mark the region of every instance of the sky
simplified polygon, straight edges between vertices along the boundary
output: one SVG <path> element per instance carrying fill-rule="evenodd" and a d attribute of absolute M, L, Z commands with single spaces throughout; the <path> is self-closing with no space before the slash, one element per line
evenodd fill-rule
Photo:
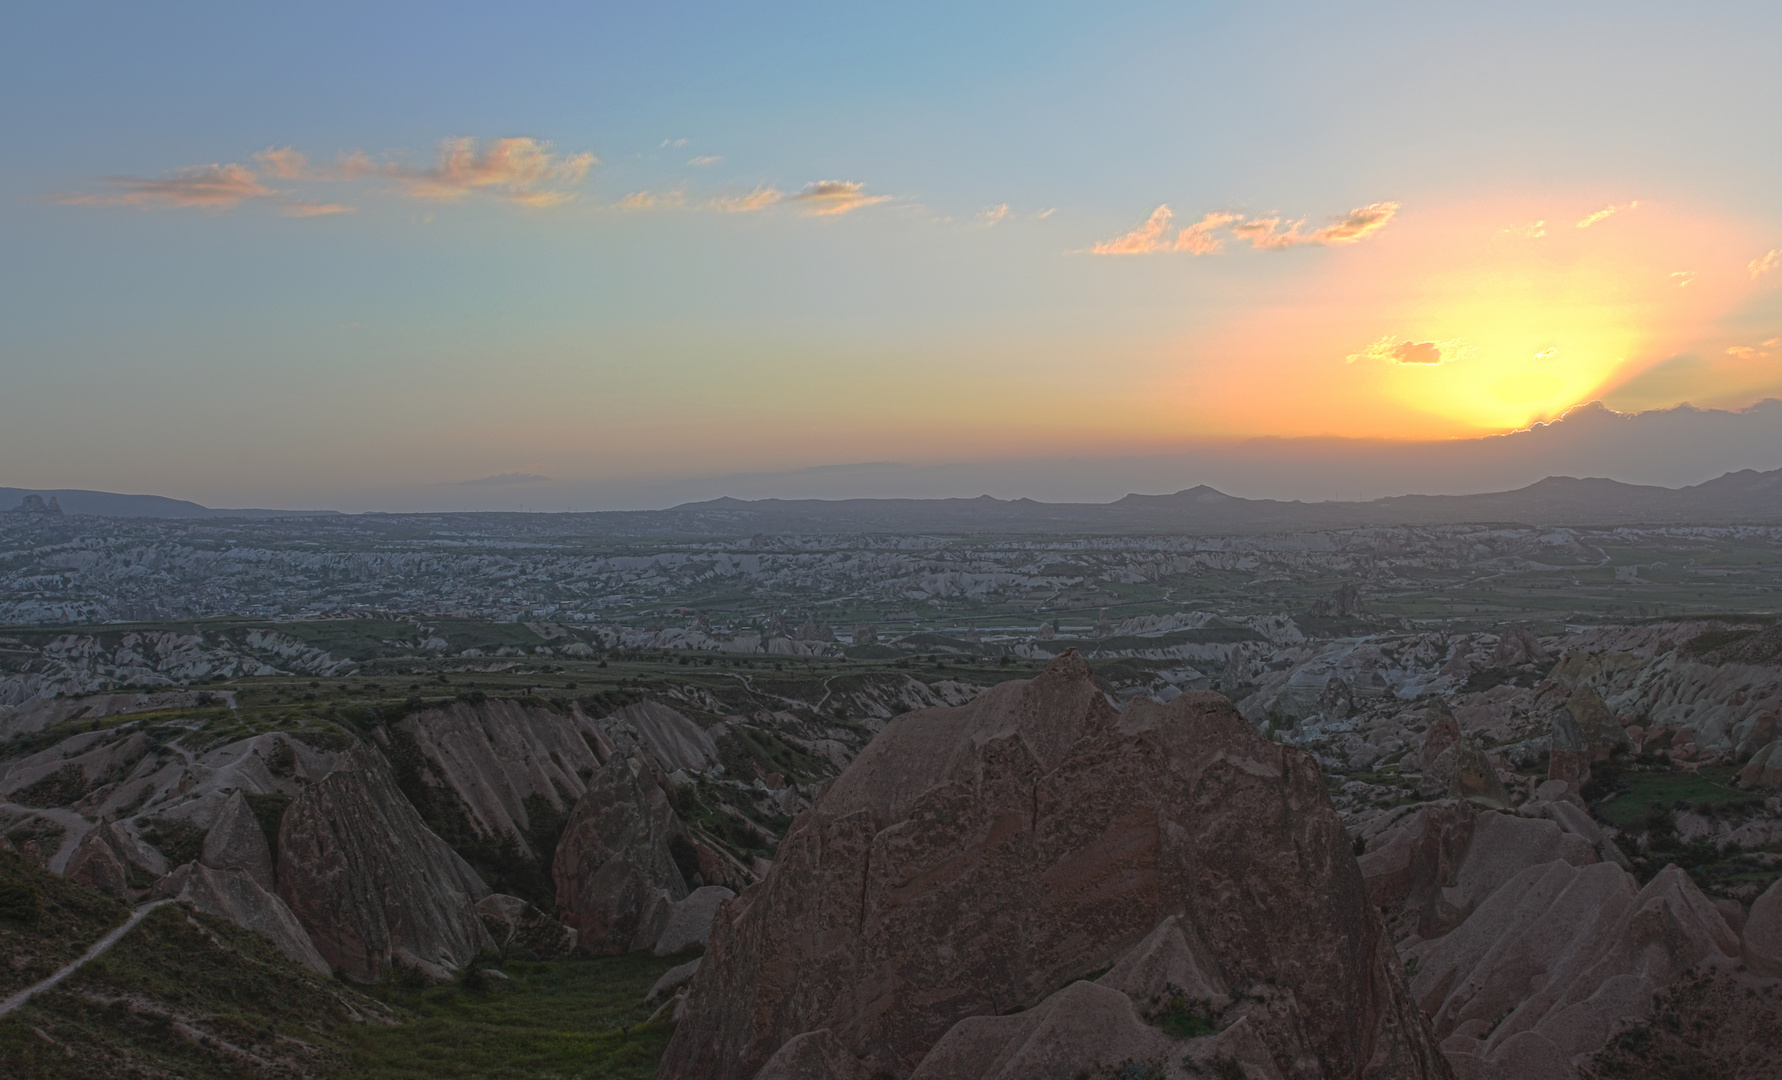
<path fill-rule="evenodd" d="M 1535 4 L 803 5 L 594 4 L 22 5 L 7 10 L 0 42 L 0 485 L 161 493 L 217 506 L 590 509 L 666 505 L 703 477 L 851 475 L 868 496 L 883 473 L 997 477 L 998 495 L 1035 494 L 1064 462 L 1095 462 L 1116 495 L 1123 461 L 1171 459 L 1182 467 L 1144 483 L 1197 482 L 1192 462 L 1283 439 L 1328 463 L 1343 439 L 1417 447 L 1529 429 L 1595 400 L 1624 414 L 1690 405 L 1733 412 L 1782 394 L 1781 8 L 1774 4 L 1548 3 Z M 1279 474 L 1238 494 L 1278 495 Z M 1698 480 L 1728 463 L 1705 455 Z"/>

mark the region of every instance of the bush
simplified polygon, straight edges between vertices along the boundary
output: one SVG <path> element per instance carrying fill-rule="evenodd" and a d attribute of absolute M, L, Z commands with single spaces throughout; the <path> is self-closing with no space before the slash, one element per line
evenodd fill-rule
<path fill-rule="evenodd" d="M 35 924 L 42 909 L 36 886 L 28 882 L 12 881 L 0 883 L 0 918 L 24 924 Z"/>

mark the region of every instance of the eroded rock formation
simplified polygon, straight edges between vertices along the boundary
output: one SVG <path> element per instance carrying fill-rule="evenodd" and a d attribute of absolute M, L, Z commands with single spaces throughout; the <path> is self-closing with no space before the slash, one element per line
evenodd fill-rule
<path fill-rule="evenodd" d="M 396 787 L 384 760 L 369 748 L 361 745 L 343 756 L 336 770 L 306 789 L 284 814 L 280 829 L 277 878 L 280 893 L 328 963 L 354 980 L 373 981 L 397 961 L 442 979 L 493 945 L 473 905 L 491 891 L 468 865 L 429 829 Z"/>
<path fill-rule="evenodd" d="M 688 895 L 688 885 L 670 849 L 671 842 L 686 843 L 685 830 L 671 808 L 661 772 L 641 755 L 614 755 L 593 778 L 571 815 L 558 846 L 552 870 L 560 918 L 578 931 L 580 947 L 591 952 L 611 954 L 653 946 L 667 920 L 670 905 Z"/>
<path fill-rule="evenodd" d="M 1268 1060 L 1298 1076 L 1445 1077 L 1448 1069 L 1414 1004 L 1315 764 L 1305 754 L 1261 739 L 1222 696 L 1189 692 L 1164 705 L 1140 699 L 1122 713 L 1111 707 L 1082 659 L 1070 651 L 1034 680 L 1004 683 L 967 706 L 914 712 L 891 723 L 793 826 L 767 878 L 723 909 L 659 1077 L 748 1080 L 790 1045 L 833 1057 L 833 1044 L 870 1069 L 896 1077 L 961 1075 L 953 1065 L 924 1065 L 931 1053 L 954 1054 L 978 1076 L 1010 1046 L 1053 1045 L 1045 1016 L 1069 1028 L 1073 1007 L 1061 998 L 1036 1018 L 1003 1025 L 992 1018 L 1042 1005 L 1059 993 L 1140 1013 L 1129 990 L 1080 982 L 1126 957 L 1172 917 L 1201 952 L 1188 954 L 1208 991 L 1277 1003 L 1239 1016 L 1220 1013 L 1221 1036 L 1240 1020 Z M 1086 1044 L 1025 1058 L 1073 1076 L 1107 1056 Z M 1154 1028 L 1141 1024 L 1130 1053 L 1151 1054 Z"/>

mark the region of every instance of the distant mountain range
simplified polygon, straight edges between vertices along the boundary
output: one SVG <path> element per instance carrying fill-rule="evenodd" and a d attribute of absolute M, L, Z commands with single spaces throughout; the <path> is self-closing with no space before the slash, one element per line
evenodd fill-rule
<path fill-rule="evenodd" d="M 1340 527 L 1491 522 L 1592 526 L 1620 525 L 1782 523 L 1782 469 L 1765 472 L 1741 470 L 1698 485 L 1674 489 L 1593 478 L 1550 477 L 1518 490 L 1467 495 L 1405 495 L 1360 502 L 1309 502 L 1243 499 L 1203 485 L 1166 495 L 1130 495 L 1111 503 L 1045 503 L 1028 500 L 969 499 L 741 500 L 725 498 L 679 506 L 667 511 L 598 516 L 652 517 L 692 533 L 983 532 L 1124 532 L 1147 531 L 1234 532 Z"/>
<path fill-rule="evenodd" d="M 1407 495 L 1355 502 L 1307 502 L 1239 498 L 1202 485 L 1167 495 L 1130 494 L 1112 503 L 1054 503 L 983 496 L 974 499 L 708 500 L 656 511 L 620 511 L 549 515 L 559 526 L 584 527 L 590 534 L 637 535 L 733 536 L 760 533 L 1023 533 L 1244 532 L 1368 526 L 1490 523 L 1593 526 L 1782 523 L 1782 470 L 1733 472 L 1701 484 L 1679 488 L 1628 484 L 1601 478 L 1550 477 L 1517 490 L 1466 495 Z M 212 509 L 190 502 L 153 496 L 0 488 L 0 504 L 22 505 L 30 495 L 56 501 L 64 513 L 119 517 L 202 518 L 254 518 L 336 516 L 337 512 Z"/>
<path fill-rule="evenodd" d="M 153 495 L 136 495 L 74 489 L 23 489 L 0 487 L 0 512 L 11 511 L 25 503 L 28 496 L 39 496 L 46 504 L 52 499 L 64 514 L 115 517 L 142 517 L 179 519 L 202 518 L 263 518 L 293 516 L 336 515 L 339 511 L 292 511 L 257 509 L 212 509 L 193 502 Z"/>

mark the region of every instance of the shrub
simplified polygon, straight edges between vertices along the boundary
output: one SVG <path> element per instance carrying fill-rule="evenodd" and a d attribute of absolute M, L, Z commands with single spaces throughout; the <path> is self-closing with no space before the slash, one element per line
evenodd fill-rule
<path fill-rule="evenodd" d="M 21 881 L 0 882 L 0 919 L 26 924 L 35 924 L 42 909 L 36 887 L 29 882 Z"/>

